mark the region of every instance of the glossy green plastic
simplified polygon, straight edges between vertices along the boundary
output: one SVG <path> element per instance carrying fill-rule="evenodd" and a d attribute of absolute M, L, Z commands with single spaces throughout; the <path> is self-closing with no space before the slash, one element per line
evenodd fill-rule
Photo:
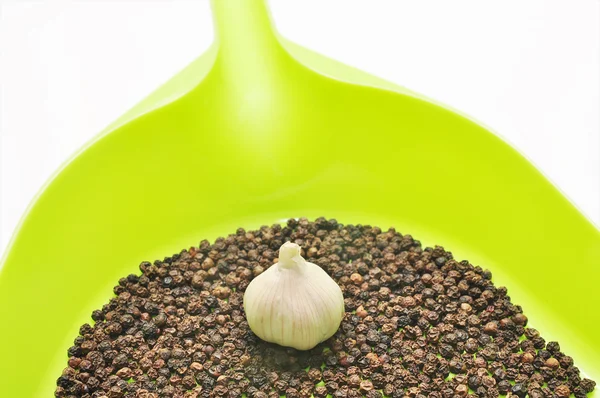
<path fill-rule="evenodd" d="M 243 227 L 251 228 L 288 218 L 325 216 L 346 223 L 374 224 L 414 235 L 427 245 L 442 244 L 458 257 L 493 271 L 495 283 L 507 286 L 514 302 L 522 305 L 531 322 L 549 340 L 557 340 L 586 375 L 600 381 L 600 232 L 548 180 L 519 153 L 481 125 L 419 95 L 349 67 L 287 41 L 273 31 L 263 0 L 213 0 L 217 38 L 210 50 L 90 142 L 57 172 L 30 206 L 8 248 L 0 275 L 0 397 L 52 397 L 56 380 L 66 363 L 66 352 L 83 322 L 91 322 L 90 313 L 108 300 L 119 277 L 138 271 L 140 261 L 154 260 Z"/>

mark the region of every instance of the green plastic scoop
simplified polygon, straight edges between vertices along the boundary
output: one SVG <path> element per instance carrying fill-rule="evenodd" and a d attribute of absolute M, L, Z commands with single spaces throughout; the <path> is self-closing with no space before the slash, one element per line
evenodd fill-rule
<path fill-rule="evenodd" d="M 587 376 L 600 381 L 600 232 L 525 158 L 491 132 L 465 117 L 416 94 L 290 43 L 273 32 L 263 0 L 213 0 L 217 38 L 211 49 L 90 142 L 58 171 L 30 206 L 8 248 L 0 275 L 0 397 L 52 397 L 56 380 L 66 363 L 66 352 L 82 323 L 91 322 L 90 314 L 112 296 L 112 288 L 120 277 L 136 271 L 140 261 L 159 259 L 209 238 L 233 232 L 238 227 L 253 228 L 293 216 L 337 218 L 339 222 L 390 226 L 421 239 L 425 245 L 442 244 L 458 257 L 493 270 L 495 283 L 507 286 L 515 303 L 522 305 L 531 323 L 548 340 L 557 340 Z"/>

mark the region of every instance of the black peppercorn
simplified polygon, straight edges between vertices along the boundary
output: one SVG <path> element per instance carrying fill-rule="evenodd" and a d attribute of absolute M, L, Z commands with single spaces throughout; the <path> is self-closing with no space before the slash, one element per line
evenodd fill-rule
<path fill-rule="evenodd" d="M 411 236 L 364 225 L 341 225 L 337 221 L 320 218 L 313 223 L 305 219 L 289 220 L 286 226 L 264 226 L 255 232 L 241 229 L 211 245 L 208 241 L 160 261 L 140 264 L 141 275 L 122 277 L 113 292 L 118 295 L 92 314 L 95 325 L 84 325 L 69 352 L 69 366 L 57 384 L 56 395 L 60 397 L 124 397 L 142 392 L 150 398 L 184 395 L 185 389 L 201 397 L 215 396 L 273 398 L 285 393 L 289 398 L 330 396 L 381 398 L 409 395 L 415 398 L 455 396 L 466 396 L 470 387 L 479 397 L 495 397 L 509 392 L 518 396 L 524 392 L 533 397 L 565 395 L 567 389 L 579 398 L 594 389 L 595 383 L 581 377 L 571 358 L 563 354 L 556 342 L 546 343 L 537 330 L 529 328 L 521 307 L 512 304 L 505 288 L 496 288 L 491 282 L 491 273 L 464 261 L 458 262 L 441 247 L 423 249 Z M 301 352 L 265 343 L 250 331 L 243 312 L 243 292 L 254 276 L 259 275 L 276 260 L 277 248 L 286 241 L 296 242 L 304 248 L 304 254 L 333 277 L 344 292 L 347 315 L 336 335 L 308 352 Z M 518 343 L 523 333 L 527 340 Z"/>

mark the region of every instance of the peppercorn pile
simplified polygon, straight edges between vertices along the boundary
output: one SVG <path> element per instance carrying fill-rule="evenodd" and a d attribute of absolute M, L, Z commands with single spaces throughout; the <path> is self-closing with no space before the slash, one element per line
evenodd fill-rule
<path fill-rule="evenodd" d="M 458 262 L 441 247 L 422 249 L 419 241 L 390 229 L 384 233 L 379 227 L 345 225 L 321 217 L 314 222 L 290 219 L 286 226 L 261 227 L 258 231 L 237 230 L 236 234 L 217 239 L 213 246 L 207 241 L 164 260 L 140 264 L 141 274 L 122 278 L 114 289 L 115 297 L 91 315 L 95 325 L 84 324 L 68 353 L 68 366 L 57 380 L 56 397 L 118 398 L 199 397 L 327 397 L 491 397 L 502 395 L 524 397 L 584 397 L 594 389 L 595 383 L 582 377 L 572 358 L 561 352 L 558 342 L 546 342 L 535 329 L 526 327 L 528 321 L 520 306 L 512 304 L 505 288 L 492 285 L 490 272 L 463 261 Z M 347 313 L 336 335 L 309 351 L 302 352 L 261 341 L 249 329 L 242 306 L 243 293 L 249 282 L 277 260 L 277 249 L 287 240 L 301 245 L 304 258 L 323 267 L 342 288 Z"/>

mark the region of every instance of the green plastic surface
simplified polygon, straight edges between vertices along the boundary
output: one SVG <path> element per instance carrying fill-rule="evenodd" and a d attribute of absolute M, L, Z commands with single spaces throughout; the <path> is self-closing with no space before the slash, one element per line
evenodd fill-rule
<path fill-rule="evenodd" d="M 547 179 L 520 154 L 480 124 L 416 94 L 290 43 L 275 34 L 262 0 L 213 0 L 217 38 L 209 51 L 108 128 L 62 167 L 33 201 L 16 232 L 4 258 L 0 276 L 0 397 L 50 397 L 66 360 L 66 351 L 91 313 L 109 299 L 119 277 L 135 272 L 140 261 L 157 259 L 197 244 L 202 239 L 230 233 L 240 226 L 250 228 L 298 216 L 336 218 L 341 222 L 390 226 L 421 239 L 425 245 L 442 244 L 458 257 L 493 270 L 495 283 L 507 286 L 514 302 L 522 305 L 531 322 L 547 340 L 557 340 L 586 375 L 600 382 L 600 293 L 600 232 Z"/>

